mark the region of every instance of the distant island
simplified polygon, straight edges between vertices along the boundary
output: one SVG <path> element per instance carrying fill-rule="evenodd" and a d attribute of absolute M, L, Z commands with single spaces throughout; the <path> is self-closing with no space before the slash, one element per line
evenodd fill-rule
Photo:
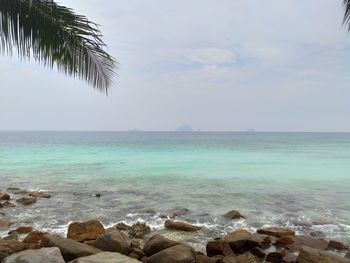
<path fill-rule="evenodd" d="M 176 132 L 192 132 L 193 130 L 193 129 L 190 125 L 186 124 L 184 124 L 180 126 L 176 129 Z"/>

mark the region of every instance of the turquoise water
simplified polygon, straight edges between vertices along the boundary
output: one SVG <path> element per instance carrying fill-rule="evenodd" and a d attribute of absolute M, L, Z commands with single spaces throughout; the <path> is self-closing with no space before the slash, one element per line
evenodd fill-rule
<path fill-rule="evenodd" d="M 31 208 L 16 207 L 8 212 L 7 219 L 16 219 L 18 224 L 31 221 L 37 228 L 63 233 L 69 221 L 99 218 L 106 226 L 121 221 L 130 223 L 144 219 L 155 229 L 161 231 L 164 220 L 158 214 L 171 215 L 174 211 L 186 209 L 187 213 L 180 213 L 178 219 L 204 226 L 204 231 L 194 236 L 184 236 L 188 241 L 203 242 L 209 238 L 221 235 L 239 226 L 253 230 L 259 227 L 274 225 L 291 227 L 300 232 L 350 242 L 350 134 L 342 133 L 219 133 L 103 132 L 0 132 L 0 191 L 10 187 L 49 190 L 54 196 L 48 200 L 41 200 Z M 246 220 L 231 221 L 222 218 L 222 214 L 234 208 L 247 216 Z M 97 193 L 102 193 L 101 199 L 93 196 Z"/>

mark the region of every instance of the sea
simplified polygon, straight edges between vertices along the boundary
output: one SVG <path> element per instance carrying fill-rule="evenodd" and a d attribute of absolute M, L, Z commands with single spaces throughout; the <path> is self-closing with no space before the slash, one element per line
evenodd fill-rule
<path fill-rule="evenodd" d="M 0 192 L 12 187 L 28 190 L 46 190 L 52 195 L 50 199 L 41 199 L 34 205 L 25 207 L 20 205 L 2 210 L 6 215 L 0 216 L 0 220 L 10 220 L 16 223 L 12 226 L 31 225 L 40 230 L 66 235 L 68 223 L 98 218 L 107 228 L 123 221 L 128 224 L 145 221 L 154 232 L 159 232 L 171 238 L 186 241 L 200 249 L 209 240 L 242 228 L 253 232 L 262 227 L 279 226 L 293 229 L 298 233 L 350 243 L 350 133 L 196 132 L 7 132 L 0 132 Z M 196 233 L 187 233 L 164 230 L 165 216 L 200 226 L 202 230 Z M 246 218 L 234 220 L 223 217 L 229 210 L 238 210 Z M 11 195 L 14 200 L 22 196 Z M 6 231 L 0 231 L 0 235 L 6 235 Z"/>

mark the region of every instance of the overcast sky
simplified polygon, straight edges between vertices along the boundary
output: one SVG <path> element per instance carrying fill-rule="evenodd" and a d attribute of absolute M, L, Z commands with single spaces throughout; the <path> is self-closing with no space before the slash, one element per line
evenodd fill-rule
<path fill-rule="evenodd" d="M 126 130 L 135 128 L 145 130 L 172 130 L 184 123 L 190 124 L 194 129 L 234 131 L 253 129 L 260 131 L 350 131 L 350 37 L 342 24 L 343 9 L 340 0 L 185 0 L 127 0 L 61 0 L 62 4 L 72 7 L 78 13 L 87 15 L 89 19 L 100 24 L 111 54 L 118 59 L 121 67 L 108 97 L 91 88 L 87 84 L 28 61 L 20 61 L 15 57 L 0 56 L 0 130 Z"/>

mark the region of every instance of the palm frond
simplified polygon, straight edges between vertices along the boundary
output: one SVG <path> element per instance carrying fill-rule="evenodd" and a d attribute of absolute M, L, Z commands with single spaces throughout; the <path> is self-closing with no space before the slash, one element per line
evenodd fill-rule
<path fill-rule="evenodd" d="M 106 46 L 102 39 L 102 35 L 98 28 L 97 24 L 90 22 L 85 16 L 76 14 L 72 9 L 60 5 L 51 0 L 0 0 L 0 53 L 12 54 L 15 49 L 20 58 L 33 58 L 48 67 L 55 67 L 68 75 L 83 79 L 96 88 L 107 93 L 113 77 L 115 73 L 117 63 L 114 58 L 105 51 Z"/>
<path fill-rule="evenodd" d="M 349 31 L 350 31 L 350 0 L 343 0 L 343 3 L 345 8 L 345 12 L 343 20 L 343 24 L 347 26 Z"/>

